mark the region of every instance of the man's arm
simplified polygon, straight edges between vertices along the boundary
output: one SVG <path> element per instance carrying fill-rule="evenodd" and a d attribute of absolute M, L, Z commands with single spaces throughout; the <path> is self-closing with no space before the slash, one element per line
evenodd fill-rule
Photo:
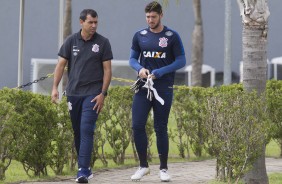
<path fill-rule="evenodd" d="M 186 64 L 186 59 L 185 55 L 181 55 L 176 57 L 175 61 L 168 65 L 152 71 L 152 75 L 153 73 L 155 77 L 158 78 L 162 77 L 163 75 L 168 73 L 173 72 L 185 66 Z"/>
<path fill-rule="evenodd" d="M 130 55 L 129 63 L 132 68 L 137 71 L 139 77 L 143 78 L 147 78 L 150 73 L 148 69 L 146 69 L 142 66 L 140 64 L 138 61 L 139 55 L 140 57 L 140 52 L 135 51 L 132 49 L 131 48 Z"/>
<path fill-rule="evenodd" d="M 139 71 L 143 68 L 138 61 L 139 55 L 140 57 L 140 52 L 134 51 L 136 50 L 131 49 L 130 54 L 129 65 L 135 70 L 139 73 Z"/>
<path fill-rule="evenodd" d="M 107 60 L 109 61 L 104 61 L 103 64 L 103 68 L 104 72 L 103 81 L 102 91 L 107 91 L 111 81 L 112 76 L 111 61 L 112 60 Z"/>
<path fill-rule="evenodd" d="M 54 74 L 54 78 L 52 90 L 51 101 L 54 103 L 56 103 L 59 97 L 58 86 L 62 78 L 64 71 L 64 69 L 68 61 L 65 58 L 59 57 L 58 62 L 55 68 Z"/>

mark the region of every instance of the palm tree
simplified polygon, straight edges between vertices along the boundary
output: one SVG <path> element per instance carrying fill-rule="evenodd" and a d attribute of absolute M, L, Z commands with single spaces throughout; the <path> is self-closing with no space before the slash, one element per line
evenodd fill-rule
<path fill-rule="evenodd" d="M 250 91 L 256 90 L 258 94 L 262 94 L 265 90 L 266 86 L 267 68 L 267 53 L 266 49 L 267 41 L 267 29 L 269 13 L 268 4 L 267 0 L 237 0 L 239 6 L 242 19 L 243 27 L 242 38 L 243 46 L 242 44 L 243 56 L 243 85 L 245 90 Z M 262 152 L 260 157 L 255 161 L 253 169 L 244 176 L 245 182 L 249 184 L 267 184 L 268 180 L 265 163 L 265 145 L 261 145 L 263 146 Z"/>
<path fill-rule="evenodd" d="M 63 36 L 64 41 L 68 36 L 72 34 L 72 0 L 66 0 L 65 3 L 64 23 Z M 76 161 L 75 155 L 76 155 L 74 143 L 74 140 L 72 144 L 71 162 L 70 164 L 71 170 L 73 170 L 75 169 Z M 63 85 L 63 91 L 65 91 L 68 80 L 68 77 L 67 72 L 64 72 L 63 77 L 63 82 L 62 87 Z"/>
<path fill-rule="evenodd" d="M 201 12 L 201 0 L 193 0 L 193 4 L 195 19 L 195 25 L 192 36 L 192 52 L 191 56 L 192 64 L 192 75 L 191 79 L 192 83 L 192 86 L 201 86 L 202 84 L 202 75 L 201 70 L 202 72 L 203 56 L 203 28 Z M 163 0 L 163 4 L 168 7 L 169 2 L 168 0 Z M 176 0 L 177 4 L 180 1 Z"/>
<path fill-rule="evenodd" d="M 192 36 L 192 54 L 191 52 L 192 58 L 191 56 L 192 64 L 192 75 L 191 79 L 192 83 L 192 86 L 201 86 L 202 84 L 202 74 L 203 54 L 203 26 L 201 12 L 201 0 L 193 0 L 193 4 L 195 19 L 195 25 Z"/>
<path fill-rule="evenodd" d="M 72 34 L 72 18 L 71 20 L 72 14 L 72 0 L 66 0 L 65 12 L 64 21 L 63 39 L 65 40 L 67 36 L 70 36 L 68 35 Z"/>
<path fill-rule="evenodd" d="M 65 9 L 64 22 L 63 37 L 64 41 L 71 33 L 72 35 L 72 0 L 66 0 Z M 63 79 L 63 92 L 66 88 L 67 83 L 68 79 L 67 74 L 68 73 L 64 72 Z"/>

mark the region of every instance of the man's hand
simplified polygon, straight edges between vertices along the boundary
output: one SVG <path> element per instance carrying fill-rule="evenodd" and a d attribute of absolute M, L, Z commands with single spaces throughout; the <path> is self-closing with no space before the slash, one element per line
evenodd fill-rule
<path fill-rule="evenodd" d="M 104 103 L 104 102 L 105 97 L 102 93 L 98 95 L 93 99 L 92 98 L 91 102 L 96 102 L 95 107 L 94 105 L 93 110 L 96 110 L 97 114 L 102 110 Z"/>
<path fill-rule="evenodd" d="M 58 102 L 59 97 L 59 93 L 57 89 L 53 89 L 52 91 L 51 98 L 51 102 L 57 104 Z"/>
<path fill-rule="evenodd" d="M 150 73 L 151 72 L 147 69 L 143 68 L 139 71 L 139 77 L 142 78 L 147 78 Z"/>
<path fill-rule="evenodd" d="M 148 78 L 152 78 L 153 80 L 156 79 L 156 78 L 154 74 L 150 74 L 149 76 L 148 74 Z"/>

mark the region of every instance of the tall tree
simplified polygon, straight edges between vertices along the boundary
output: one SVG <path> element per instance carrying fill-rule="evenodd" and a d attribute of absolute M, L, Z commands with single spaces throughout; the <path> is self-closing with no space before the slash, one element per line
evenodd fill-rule
<path fill-rule="evenodd" d="M 63 37 L 65 41 L 66 37 L 70 35 L 71 33 L 72 35 L 72 0 L 66 0 L 65 13 L 64 20 L 64 24 Z"/>
<path fill-rule="evenodd" d="M 68 36 L 72 34 L 72 0 L 66 0 L 65 3 L 64 21 L 63 37 L 64 41 Z M 74 139 L 72 145 L 71 161 L 70 166 L 72 171 L 73 170 L 75 169 L 76 161 L 76 156 L 75 158 L 76 152 L 75 150 Z M 63 82 L 62 87 L 63 85 L 63 91 L 65 91 L 68 80 L 68 77 L 67 72 L 64 72 L 63 77 Z M 67 71 L 67 69 L 64 70 Z"/>
<path fill-rule="evenodd" d="M 268 4 L 267 0 L 237 0 L 239 7 L 242 19 L 243 27 L 242 37 L 243 63 L 243 85 L 245 90 L 250 91 L 256 90 L 258 94 L 262 94 L 265 90 L 266 86 L 267 70 L 267 53 L 266 49 L 267 45 L 267 32 L 269 12 Z M 262 145 L 263 147 L 261 155 L 256 161 L 252 170 L 245 175 L 244 180 L 247 184 L 268 184 L 268 179 L 266 171 L 265 160 L 265 145 Z"/>
<path fill-rule="evenodd" d="M 201 13 L 201 0 L 193 0 L 193 6 L 195 18 L 195 24 L 194 29 L 192 35 L 192 52 L 191 56 L 192 64 L 192 75 L 191 80 L 192 82 L 192 86 L 201 86 L 202 84 L 202 74 L 203 54 L 203 23 Z M 167 0 L 163 0 L 164 5 L 168 6 L 169 1 Z M 178 0 L 177 0 L 177 4 L 178 2 Z"/>
<path fill-rule="evenodd" d="M 63 37 L 64 41 L 71 33 L 72 35 L 72 0 L 66 0 L 65 9 L 64 22 Z M 63 91 L 65 91 L 68 79 L 67 74 L 68 73 L 64 72 L 63 77 Z"/>
<path fill-rule="evenodd" d="M 202 84 L 202 74 L 203 54 L 203 25 L 201 13 L 201 0 L 193 0 L 193 6 L 195 18 L 195 24 L 192 36 L 192 58 L 191 56 L 192 64 L 192 75 L 191 79 L 192 83 L 192 86 L 201 86 Z"/>

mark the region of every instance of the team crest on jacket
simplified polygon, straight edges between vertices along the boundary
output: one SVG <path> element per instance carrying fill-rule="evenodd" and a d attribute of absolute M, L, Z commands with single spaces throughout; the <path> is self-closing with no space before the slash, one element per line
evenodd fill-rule
<path fill-rule="evenodd" d="M 95 44 L 94 44 L 92 48 L 92 51 L 97 53 L 98 51 L 99 53 L 99 45 Z"/>
<path fill-rule="evenodd" d="M 164 37 L 158 39 L 161 41 L 159 42 L 159 46 L 162 47 L 162 48 L 167 47 L 168 43 L 168 41 L 167 43 L 168 39 Z"/>

